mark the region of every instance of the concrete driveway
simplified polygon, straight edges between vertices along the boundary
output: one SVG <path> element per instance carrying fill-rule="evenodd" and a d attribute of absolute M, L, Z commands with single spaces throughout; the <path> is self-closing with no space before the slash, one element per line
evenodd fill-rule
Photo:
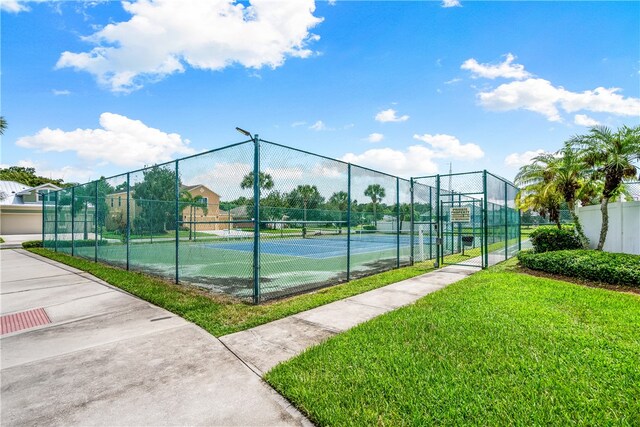
<path fill-rule="evenodd" d="M 309 421 L 265 383 L 217 339 L 198 327 L 168 312 L 121 291 L 87 274 L 22 250 L 1 250 L 1 309 L 3 328 L 33 327 L 6 333 L 1 337 L 1 424 L 5 426 L 20 425 L 107 425 L 111 426 L 152 425 L 309 425 Z"/>

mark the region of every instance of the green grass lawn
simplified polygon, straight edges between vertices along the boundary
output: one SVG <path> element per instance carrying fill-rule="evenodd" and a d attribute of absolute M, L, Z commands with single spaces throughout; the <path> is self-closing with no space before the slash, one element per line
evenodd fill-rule
<path fill-rule="evenodd" d="M 200 326 L 215 336 L 220 336 L 257 326 L 322 305 L 358 294 L 425 273 L 433 269 L 433 262 L 419 263 L 413 266 L 388 271 L 309 293 L 260 305 L 253 305 L 203 291 L 198 288 L 176 285 L 166 280 L 142 273 L 129 271 L 79 258 L 73 257 L 67 254 L 33 247 L 32 252 L 88 272 L 111 284 L 143 299 L 168 310 Z"/>
<path fill-rule="evenodd" d="M 512 270 L 513 260 L 477 274 L 422 299 L 413 305 L 384 315 L 337 336 L 270 371 L 266 380 L 319 425 L 566 425 L 640 425 L 640 297 L 525 275 Z"/>

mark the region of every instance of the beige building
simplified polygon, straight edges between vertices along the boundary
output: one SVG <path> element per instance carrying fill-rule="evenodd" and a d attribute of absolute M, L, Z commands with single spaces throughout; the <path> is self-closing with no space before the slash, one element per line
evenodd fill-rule
<path fill-rule="evenodd" d="M 200 185 L 182 186 L 181 190 L 190 193 L 193 197 L 202 196 L 201 204 L 206 206 L 206 215 L 203 208 L 194 206 L 193 209 L 189 206 L 185 206 L 182 210 L 182 215 L 183 227 L 188 228 L 192 228 L 198 231 L 223 230 L 231 227 L 227 222 L 234 218 L 229 211 L 220 211 L 220 196 L 205 186 Z M 127 192 L 120 192 L 107 195 L 105 200 L 110 213 L 106 219 L 108 229 L 114 229 L 126 223 L 127 196 Z M 130 194 L 130 203 L 129 208 L 131 212 L 131 218 L 135 218 L 140 209 L 133 197 L 133 190 Z M 226 223 L 213 224 L 209 222 L 219 222 L 221 221 Z"/>
<path fill-rule="evenodd" d="M 31 234 L 42 234 L 42 200 L 43 194 L 61 189 L 57 186 L 52 184 L 45 184 L 34 187 L 32 187 L 13 181 L 0 181 L 0 235 Z"/>

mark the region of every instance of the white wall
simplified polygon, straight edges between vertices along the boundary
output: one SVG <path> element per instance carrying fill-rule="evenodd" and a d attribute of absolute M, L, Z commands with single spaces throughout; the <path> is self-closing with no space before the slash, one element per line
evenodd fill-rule
<path fill-rule="evenodd" d="M 609 226 L 606 240 L 603 250 L 610 252 L 620 252 L 632 254 L 640 254 L 640 201 L 631 201 L 627 202 L 617 202 L 608 204 L 609 220 Z M 591 248 L 596 248 L 599 240 L 601 225 L 601 216 L 600 205 L 594 205 L 578 208 L 578 215 L 584 229 L 585 234 L 589 240 Z"/>

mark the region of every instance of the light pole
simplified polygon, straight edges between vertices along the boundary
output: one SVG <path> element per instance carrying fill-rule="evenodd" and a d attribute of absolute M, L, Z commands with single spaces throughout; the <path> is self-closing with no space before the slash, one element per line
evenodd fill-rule
<path fill-rule="evenodd" d="M 253 303 L 257 305 L 260 301 L 260 222 L 259 218 L 260 214 L 260 164 L 260 149 L 259 138 L 257 134 L 252 137 L 251 133 L 239 127 L 235 127 L 238 132 L 250 138 L 254 144 L 253 186 L 254 206 L 254 233 L 253 256 Z"/>

